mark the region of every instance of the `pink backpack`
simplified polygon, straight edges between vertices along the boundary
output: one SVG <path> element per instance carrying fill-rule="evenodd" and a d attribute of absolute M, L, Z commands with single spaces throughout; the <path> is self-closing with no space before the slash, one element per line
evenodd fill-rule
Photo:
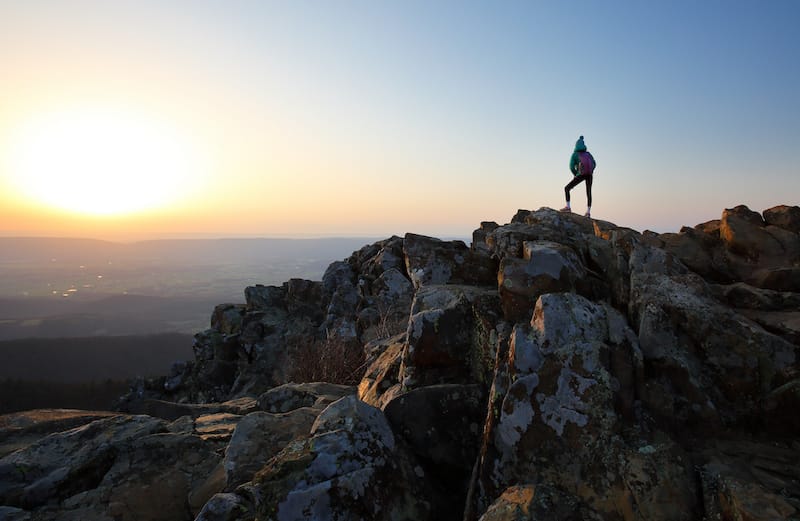
<path fill-rule="evenodd" d="M 590 153 L 586 151 L 582 151 L 578 153 L 579 157 L 578 172 L 581 175 L 592 175 L 595 167 L 595 163 Z"/>

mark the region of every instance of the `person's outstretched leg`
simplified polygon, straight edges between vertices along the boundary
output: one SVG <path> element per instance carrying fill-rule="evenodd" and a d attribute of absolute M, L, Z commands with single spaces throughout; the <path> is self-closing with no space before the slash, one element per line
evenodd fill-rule
<path fill-rule="evenodd" d="M 587 204 L 587 210 L 585 216 L 590 218 L 591 214 L 592 198 L 592 187 L 593 177 L 594 176 L 590 175 L 586 177 L 586 182 Z"/>
<path fill-rule="evenodd" d="M 576 175 L 565 187 L 566 206 L 560 210 L 566 212 L 571 211 L 570 198 L 570 190 L 576 186 L 582 181 L 584 180 L 584 176 L 580 175 Z"/>

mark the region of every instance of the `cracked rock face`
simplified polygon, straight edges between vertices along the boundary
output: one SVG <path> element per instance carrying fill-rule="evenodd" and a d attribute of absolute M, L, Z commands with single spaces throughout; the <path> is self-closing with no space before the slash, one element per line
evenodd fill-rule
<path fill-rule="evenodd" d="M 593 509 L 606 515 L 623 515 L 623 508 L 614 503 L 624 492 L 627 475 L 618 464 L 627 449 L 620 437 L 624 417 L 615 400 L 617 393 L 634 393 L 626 376 L 621 380 L 614 375 L 619 370 L 625 375 L 641 370 L 642 357 L 635 336 L 618 312 L 609 306 L 594 303 L 572 293 L 545 294 L 538 300 L 530 325 L 518 324 L 512 332 L 506 365 L 498 369 L 498 378 L 507 381 L 503 388 L 496 388 L 491 403 L 497 404 L 496 420 L 492 436 L 485 438 L 484 466 L 481 470 L 482 490 L 499 492 L 517 482 L 546 483 L 565 491 Z M 612 352 L 617 359 L 629 360 L 627 366 L 612 362 Z"/>
<path fill-rule="evenodd" d="M 401 383 L 404 389 L 443 383 L 469 383 L 487 379 L 488 370 L 487 359 L 492 348 L 487 325 L 482 317 L 494 318 L 499 314 L 496 290 L 457 285 L 423 286 L 417 293 L 410 312 L 400 375 Z"/>
<path fill-rule="evenodd" d="M 506 257 L 501 262 L 498 274 L 498 290 L 502 300 L 504 314 L 508 321 L 524 321 L 529 319 L 538 297 L 543 294 L 576 290 L 577 283 L 586 277 L 586 270 L 579 258 L 571 248 L 549 241 L 524 241 L 523 246 L 523 258 Z"/>
<path fill-rule="evenodd" d="M 265 518 L 281 520 L 320 519 L 426 519 L 430 509 L 419 468 L 413 462 L 396 444 L 395 437 L 389 424 L 381 411 L 362 402 L 353 395 L 336 401 L 323 411 L 314 424 L 309 438 L 289 445 L 256 476 L 250 493 L 256 500 L 257 512 Z"/>

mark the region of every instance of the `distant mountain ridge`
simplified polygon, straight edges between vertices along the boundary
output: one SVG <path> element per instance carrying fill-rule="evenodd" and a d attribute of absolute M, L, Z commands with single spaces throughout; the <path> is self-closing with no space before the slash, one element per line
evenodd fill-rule
<path fill-rule="evenodd" d="M 90 336 L 101 334 L 149 334 L 163 332 L 197 332 L 208 325 L 208 309 L 221 300 L 236 301 L 242 299 L 242 288 L 252 284 L 274 284 L 290 278 L 321 278 L 329 263 L 345 257 L 364 243 L 360 238 L 288 239 L 281 238 L 156 240 L 131 243 L 119 243 L 86 239 L 40 238 L 0 238 L 0 339 L 29 337 Z"/>
<path fill-rule="evenodd" d="M 271 258 L 307 257 L 311 255 L 331 259 L 342 258 L 365 243 L 370 238 L 356 237 L 299 239 L 277 238 L 168 239 L 149 240 L 126 243 L 92 239 L 68 238 L 0 237 L 0 263 L 39 262 L 48 262 L 53 259 L 64 261 L 117 260 L 167 260 L 173 262 L 214 264 L 214 263 L 235 261 L 239 263 L 258 262 Z"/>
<path fill-rule="evenodd" d="M 27 339 L 0 341 L 0 357 L 4 362 L 0 368 L 0 380 L 21 380 L 31 382 L 42 381 L 72 383 L 128 379 L 161 374 L 173 363 L 192 355 L 192 335 L 168 333 L 165 334 L 85 338 Z"/>

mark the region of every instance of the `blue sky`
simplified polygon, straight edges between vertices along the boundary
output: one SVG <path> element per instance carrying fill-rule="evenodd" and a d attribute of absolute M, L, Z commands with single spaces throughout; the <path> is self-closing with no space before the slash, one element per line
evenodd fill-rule
<path fill-rule="evenodd" d="M 188 198 L 157 214 L 101 220 L 75 217 L 71 222 L 90 233 L 345 234 L 385 235 L 406 232 L 466 236 L 483 220 L 508 221 L 518 208 L 563 207 L 563 186 L 571 179 L 566 164 L 580 134 L 597 159 L 593 216 L 642 230 L 670 231 L 719 217 L 723 208 L 743 203 L 759 211 L 778 204 L 798 204 L 800 177 L 793 150 L 800 139 L 797 99 L 800 2 L 781 1 L 563 2 L 369 1 L 215 2 L 0 2 L 0 39 L 5 109 L 0 109 L 0 142 L 21 121 L 61 105 L 116 104 L 159 116 L 184 133 L 207 164 Z M 48 222 L 16 213 L 16 226 L 7 225 L 0 233 L 47 233 Z M 573 192 L 573 207 L 583 213 L 585 198 L 582 185 Z M 172 228 L 162 229 L 167 215 Z"/>

